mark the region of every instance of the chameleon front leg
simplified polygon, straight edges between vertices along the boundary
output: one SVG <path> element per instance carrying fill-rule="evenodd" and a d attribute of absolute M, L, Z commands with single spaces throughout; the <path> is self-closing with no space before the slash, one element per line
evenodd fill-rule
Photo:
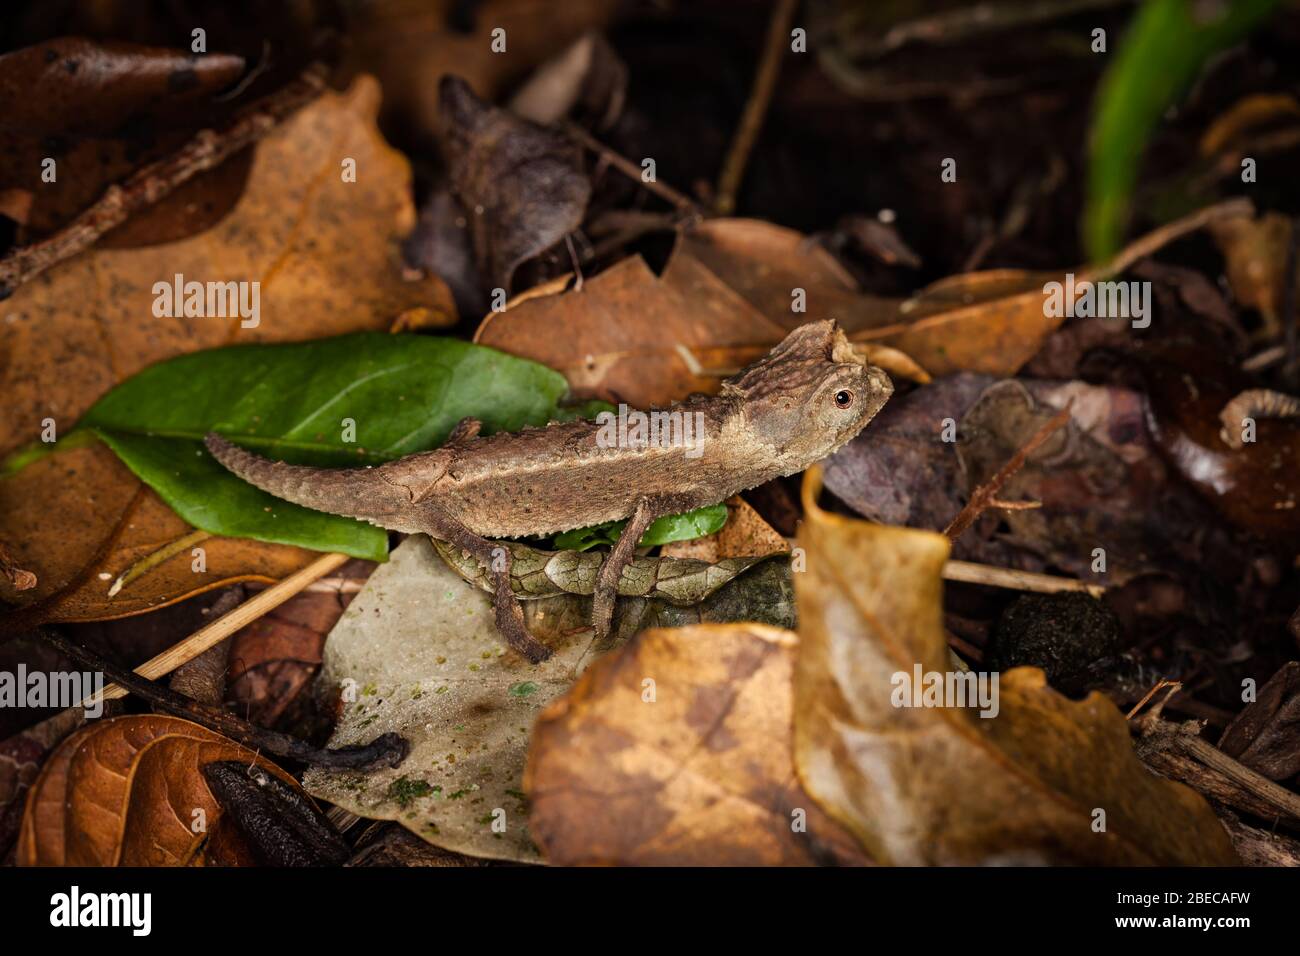
<path fill-rule="evenodd" d="M 597 641 L 608 635 L 617 594 L 617 587 L 623 571 L 633 557 L 638 543 L 657 514 L 649 498 L 641 498 L 618 540 L 601 566 L 594 585 L 591 622 Z"/>
<path fill-rule="evenodd" d="M 508 548 L 490 541 L 472 532 L 460 522 L 436 506 L 425 504 L 422 509 L 426 533 L 462 549 L 471 555 L 491 574 L 493 581 L 493 606 L 496 625 L 509 646 L 534 664 L 539 663 L 550 656 L 551 650 L 531 635 L 527 628 L 522 606 L 511 587 L 511 569 L 512 557 Z"/>

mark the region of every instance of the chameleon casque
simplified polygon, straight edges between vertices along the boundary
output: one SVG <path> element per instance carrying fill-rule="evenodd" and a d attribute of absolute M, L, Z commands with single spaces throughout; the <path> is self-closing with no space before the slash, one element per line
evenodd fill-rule
<path fill-rule="evenodd" d="M 601 566 L 593 591 L 592 626 L 600 637 L 609 631 L 618 581 L 648 525 L 656 518 L 713 504 L 777 477 L 798 473 L 843 446 L 869 423 L 893 393 L 889 376 L 863 358 L 833 321 L 819 321 L 796 328 L 767 355 L 724 382 L 717 396 L 693 396 L 669 410 L 703 415 L 702 450 L 689 457 L 680 446 L 629 442 L 630 447 L 605 447 L 597 421 L 577 421 L 479 438 L 479 421 L 465 418 L 441 447 L 376 466 L 353 469 L 322 469 L 271 461 L 249 452 L 212 433 L 205 440 L 210 453 L 228 469 L 261 490 L 305 507 L 364 520 L 389 530 L 426 534 L 464 549 L 493 574 L 495 623 L 510 646 L 536 664 L 551 653 L 527 631 L 521 605 L 511 590 L 509 552 L 488 539 L 541 536 L 625 518 L 629 523 Z"/>

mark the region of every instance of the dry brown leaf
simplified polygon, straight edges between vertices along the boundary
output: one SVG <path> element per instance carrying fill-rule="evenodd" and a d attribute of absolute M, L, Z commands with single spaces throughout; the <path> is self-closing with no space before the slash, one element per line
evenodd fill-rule
<path fill-rule="evenodd" d="M 477 262 L 493 285 L 508 290 L 516 267 L 556 245 L 581 225 L 592 188 L 582 168 L 581 148 L 561 132 L 534 124 L 479 99 L 463 79 L 450 75 L 442 81 L 442 153 L 448 167 L 452 192 L 465 212 Z"/>
<path fill-rule="evenodd" d="M 835 317 L 855 341 L 891 358 L 895 370 L 914 378 L 966 369 L 1009 375 L 1026 362 L 1063 319 L 1044 316 L 1043 276 L 1009 270 L 952 277 L 905 301 L 864 295 L 830 255 L 793 230 L 754 220 L 715 219 L 683 232 L 663 275 L 656 277 L 639 257 L 631 257 L 586 282 L 580 291 L 532 298 L 484 318 L 475 340 L 544 363 L 564 373 L 576 392 L 645 407 L 678 399 L 694 391 L 715 392 L 722 377 L 758 358 L 791 329 L 813 318 Z M 793 289 L 806 292 L 806 313 L 791 311 Z"/>
<path fill-rule="evenodd" d="M 623 650 L 596 661 L 568 694 L 543 711 L 534 727 L 524 782 L 532 808 L 528 824 L 534 840 L 552 864 L 688 865 L 805 865 L 817 863 L 867 863 L 850 838 L 818 808 L 794 777 L 791 751 L 791 683 L 797 639 L 792 633 L 753 623 L 644 630 Z"/>
<path fill-rule="evenodd" d="M 876 860 L 899 865 L 964 865 L 998 863 L 1059 863 L 1105 865 L 1229 865 L 1236 862 L 1228 836 L 1204 800 L 1185 786 L 1154 776 L 1135 758 L 1124 717 L 1100 692 L 1074 702 L 1048 687 L 1039 668 L 1016 668 L 1000 675 L 997 716 L 982 719 L 977 708 L 894 706 L 895 675 L 952 671 L 943 629 L 941 571 L 950 551 L 943 535 L 852 520 L 818 509 L 819 473 L 807 477 L 800 543 L 807 551 L 807 571 L 795 576 L 802 640 L 795 683 L 795 758 L 803 784 L 833 816 L 852 831 Z M 1104 811 L 1104 831 L 1097 831 L 1098 811 Z"/>
<path fill-rule="evenodd" d="M 207 835 L 215 833 L 223 813 L 199 771 L 204 764 L 231 759 L 261 767 L 301 793 L 296 781 L 280 768 L 226 738 L 179 718 L 155 715 L 135 715 L 95 722 L 68 738 L 47 761 L 28 798 L 17 849 L 19 865 L 88 866 L 153 866 L 202 865 L 207 858 Z M 229 828 L 223 828 L 221 863 L 251 863 L 252 857 Z M 191 827 L 201 818 L 205 826 L 197 833 Z"/>
<path fill-rule="evenodd" d="M 232 635 L 229 658 L 227 697 L 245 719 L 262 726 L 273 727 L 319 670 L 326 637 L 361 586 L 377 566 L 371 561 L 353 560 L 336 572 L 331 581 L 338 588 L 329 591 L 327 581 L 316 582 L 324 589 L 301 592 Z"/>
<path fill-rule="evenodd" d="M 570 291 L 519 299 L 506 311 L 487 315 L 476 333 L 477 342 L 541 362 L 563 373 L 576 393 L 643 407 L 666 404 L 693 392 L 715 392 L 722 378 L 760 357 L 794 327 L 814 319 L 835 318 L 855 342 L 888 359 L 892 371 L 918 379 L 966 370 L 1009 377 L 1028 361 L 1065 318 L 1046 314 L 1044 284 L 1065 276 L 1009 270 L 970 273 L 941 280 L 906 301 L 863 294 L 831 255 L 797 232 L 762 221 L 716 218 L 683 230 L 663 274 L 657 277 L 640 257 L 632 256 Z M 1143 236 L 1117 259 L 1158 246 L 1159 240 Z M 791 311 L 796 289 L 806 293 L 806 312 Z M 1156 236 L 1167 239 L 1191 227 L 1181 223 Z M 1080 266 L 1075 281 L 1095 278 L 1098 273 Z"/>
<path fill-rule="evenodd" d="M 788 541 L 774 529 L 740 495 L 727 500 L 728 515 L 726 523 L 716 532 L 702 538 L 670 543 L 661 547 L 661 556 L 703 560 L 712 563 L 731 558 L 768 555 L 789 550 Z"/>
<path fill-rule="evenodd" d="M 429 136 L 439 124 L 439 83 L 451 71 L 464 78 L 481 98 L 496 102 L 509 86 L 587 31 L 603 27 L 619 6 L 614 0 L 569 0 L 563 4 L 539 0 L 491 0 L 468 7 L 450 0 L 380 0 L 368 4 L 349 38 L 349 52 L 345 68 L 376 74 L 385 91 L 384 115 Z M 506 54 L 493 52 L 493 31 L 499 28 L 505 32 Z"/>
<path fill-rule="evenodd" d="M 9 406 L 0 423 L 0 455 L 38 437 L 44 417 L 54 418 L 61 436 L 96 399 L 127 376 L 157 361 L 200 349 L 239 342 L 299 340 L 388 326 L 396 314 L 421 305 L 448 322 L 456 315 L 449 293 L 437 279 L 403 280 L 398 243 L 414 222 L 408 162 L 382 140 L 375 125 L 379 91 L 373 79 L 361 78 L 344 94 L 326 93 L 259 144 L 247 189 L 233 212 L 216 227 L 180 242 L 132 250 L 90 250 L 22 286 L 0 308 L 0 382 Z M 186 533 L 189 529 L 149 492 L 110 542 L 110 536 L 141 485 L 109 453 L 85 450 L 60 452 L 0 481 L 0 538 L 41 580 L 41 588 L 17 594 L 0 582 L 0 597 L 27 603 L 63 589 L 80 576 L 84 584 L 51 619 L 80 620 L 131 615 L 234 580 L 279 578 L 307 564 L 310 552 L 271 544 L 211 539 L 204 543 L 209 571 L 193 574 L 188 550 L 133 583 L 110 602 L 101 574 L 110 580 L 136 560 Z M 237 318 L 157 318 L 152 314 L 153 284 L 179 274 L 198 281 L 260 280 L 261 325 L 245 330 Z M 357 161 L 357 182 L 343 182 L 340 172 L 345 157 Z M 107 547 L 103 560 L 89 564 Z"/>
<path fill-rule="evenodd" d="M 1286 264 L 1292 229 L 1291 221 L 1282 213 L 1268 212 L 1254 219 L 1244 217 L 1225 220 L 1211 226 L 1211 234 L 1226 260 L 1227 275 L 1235 297 L 1244 306 L 1258 310 L 1272 332 L 1280 330 L 1279 312 L 1287 270 Z"/>
<path fill-rule="evenodd" d="M 53 417 L 62 435 L 109 388 L 148 365 L 184 353 L 232 343 L 299 340 L 386 327 L 395 315 L 415 305 L 450 308 L 450 295 L 437 279 L 406 282 L 401 275 L 399 239 L 414 226 L 408 162 L 382 140 L 374 124 L 380 90 L 372 79 L 362 78 L 345 94 L 327 93 L 284 123 L 259 146 L 248 186 L 233 212 L 213 229 L 178 242 L 130 250 L 93 250 L 59 265 L 21 287 L 1 306 L 0 348 L 6 359 L 0 381 L 9 405 L 0 427 L 0 455 L 39 437 L 44 417 Z M 256 328 L 241 328 L 241 318 L 161 318 L 153 316 L 154 284 L 179 274 L 196 281 L 260 281 L 260 322 Z M 357 182 L 343 182 L 340 167 L 345 157 L 357 161 Z"/>
<path fill-rule="evenodd" d="M 109 588 L 117 576 L 141 559 L 192 530 L 156 494 L 141 484 L 105 445 L 93 445 L 49 455 L 0 482 L 0 539 L 9 542 L 12 553 L 39 575 L 35 589 L 17 592 L 7 581 L 0 581 L 0 598 L 27 606 L 26 621 L 64 622 L 112 619 L 154 610 L 208 590 L 241 580 L 274 581 L 293 573 L 318 555 L 305 549 L 232 538 L 210 537 L 201 542 L 207 570 L 195 572 L 193 555 L 188 547 L 109 597 Z"/>
<path fill-rule="evenodd" d="M 657 277 L 639 256 L 628 258 L 585 282 L 581 290 L 521 299 L 504 312 L 487 315 L 475 336 L 477 342 L 541 362 L 563 373 L 577 394 L 628 402 L 637 407 L 667 404 L 694 391 L 715 392 L 722 378 L 759 357 L 791 329 L 815 317 L 840 316 L 850 303 L 860 300 L 849 277 L 828 254 L 791 230 L 754 220 L 714 220 L 682 233 L 664 273 Z M 808 289 L 808 314 L 791 312 L 791 289 Z M 880 317 L 893 318 L 896 308 L 886 300 L 870 300 L 878 303 Z"/>

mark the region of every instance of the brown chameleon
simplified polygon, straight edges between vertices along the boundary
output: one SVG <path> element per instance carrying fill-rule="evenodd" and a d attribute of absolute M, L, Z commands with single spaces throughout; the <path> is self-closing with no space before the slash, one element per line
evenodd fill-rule
<path fill-rule="evenodd" d="M 479 438 L 479 421 L 465 418 L 441 447 L 370 468 L 325 469 L 274 462 L 242 449 L 213 433 L 206 436 L 207 449 L 228 469 L 260 489 L 304 507 L 362 519 L 389 530 L 426 534 L 464 549 L 492 574 L 496 624 L 509 645 L 536 664 L 551 653 L 527 631 L 521 606 L 510 586 L 510 552 L 488 539 L 547 535 L 625 518 L 628 524 L 598 572 L 593 591 L 592 626 L 603 637 L 610 625 L 618 582 L 646 529 L 656 518 L 713 504 L 777 477 L 797 473 L 842 447 L 871 421 L 893 392 L 887 373 L 867 363 L 832 320 L 797 327 L 765 357 L 723 382 L 717 396 L 694 396 L 663 411 L 688 415 L 703 428 L 693 446 L 636 439 L 634 430 L 611 443 L 613 429 L 596 421 L 578 421 Z"/>

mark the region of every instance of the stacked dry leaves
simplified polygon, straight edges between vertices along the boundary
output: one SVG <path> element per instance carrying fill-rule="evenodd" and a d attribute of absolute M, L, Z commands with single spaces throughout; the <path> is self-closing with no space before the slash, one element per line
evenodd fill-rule
<path fill-rule="evenodd" d="M 827 3 L 808 12 L 835 40 L 809 58 L 786 53 L 791 3 L 775 3 L 771 23 L 710 3 L 706 14 L 629 13 L 610 3 L 416 4 L 386 0 L 334 51 L 324 3 L 228 25 L 229 51 L 195 57 L 140 34 L 113 2 L 100 15 L 112 42 L 33 34 L 0 57 L 0 98 L 31 103 L 0 116 L 0 458 L 0 676 L 22 668 L 109 673 L 104 718 L 85 719 L 80 697 L 6 717 L 0 737 L 0 845 L 18 865 L 578 864 L 677 865 L 1300 865 L 1300 608 L 1296 235 L 1285 191 L 1231 189 L 1241 155 L 1293 156 L 1300 106 L 1254 74 L 1198 91 L 1193 115 L 1161 132 L 1167 152 L 1196 157 L 1178 175 L 1147 171 L 1128 245 L 1101 261 L 1083 263 L 1076 239 L 1086 152 L 1080 128 L 1099 68 L 1041 74 L 1034 22 L 1008 21 L 1001 82 L 986 74 L 987 39 L 926 18 L 872 26 Z M 594 551 L 545 540 L 504 542 L 530 631 L 554 653 L 538 666 L 510 651 L 494 624 L 489 574 L 461 549 L 417 534 L 361 545 L 267 499 L 250 517 L 186 455 L 157 449 L 239 421 L 275 454 L 329 466 L 382 451 L 337 444 L 335 423 L 469 414 L 518 427 L 617 403 L 648 409 L 709 392 L 806 321 L 833 317 L 859 353 L 891 373 L 896 393 L 875 422 L 818 468 L 726 501 L 726 524 L 676 531 L 641 548 L 620 581 L 613 629 L 598 641 L 586 623 L 609 529 L 593 529 Z M 134 396 L 132 375 L 217 349 L 303 343 L 293 371 L 248 382 L 195 433 L 168 427 L 169 406 L 201 394 Z M 260 317 L 158 315 L 157 283 L 257 283 Z M 1050 284 L 1144 283 L 1147 324 L 1047 308 Z M 352 379 L 335 375 L 312 345 L 348 333 L 359 355 L 378 334 L 394 359 Z M 1018 93 L 1054 146 L 1015 136 L 997 96 Z M 141 418 L 128 449 L 95 412 L 110 393 Z M 899 692 L 927 675 L 985 696 L 956 702 Z M 459 340 L 416 369 L 416 341 Z M 58 178 L 39 176 L 52 149 Z"/>

